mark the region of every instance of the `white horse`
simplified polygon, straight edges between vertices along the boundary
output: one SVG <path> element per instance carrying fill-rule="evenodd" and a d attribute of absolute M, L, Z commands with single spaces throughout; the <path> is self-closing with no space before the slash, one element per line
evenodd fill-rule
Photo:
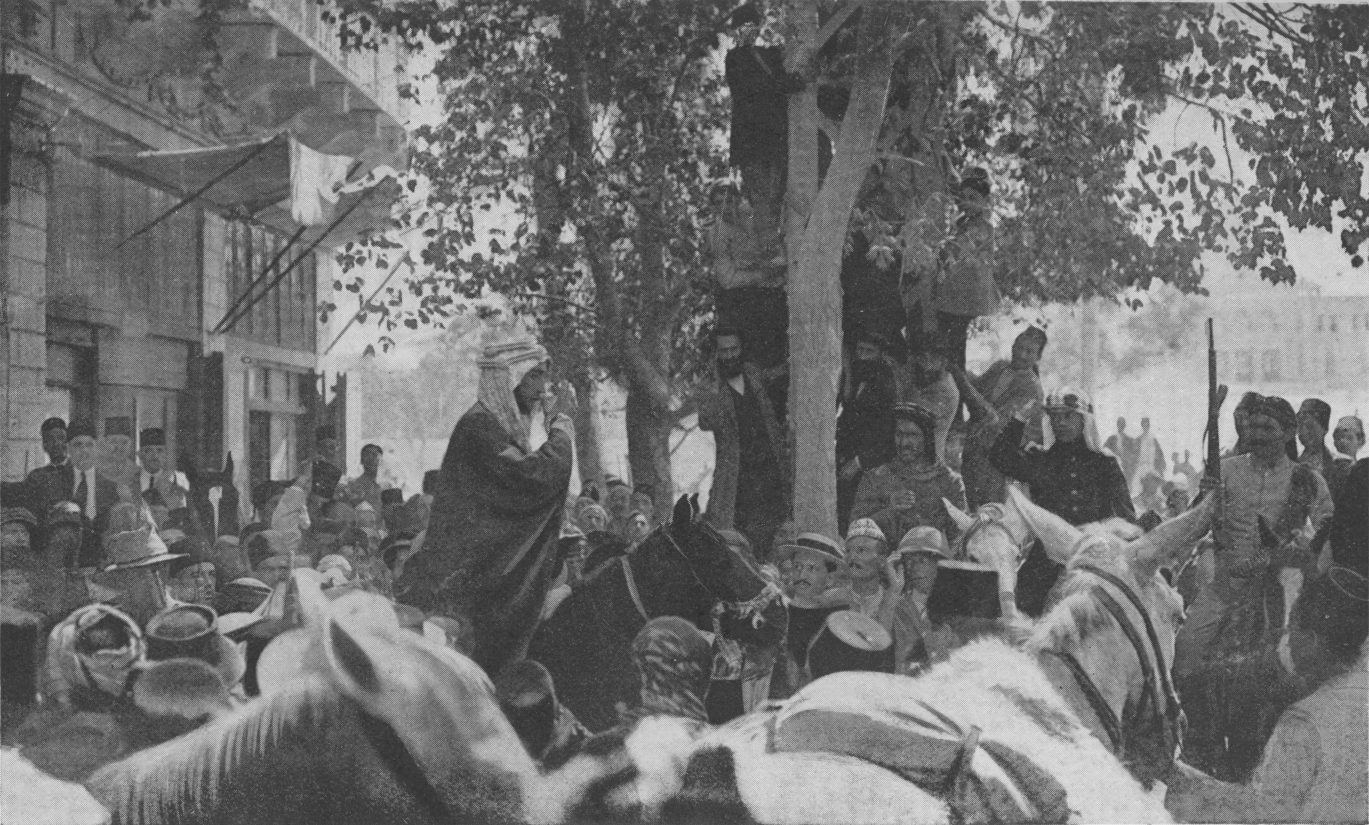
<path fill-rule="evenodd" d="M 647 818 L 698 821 L 721 819 L 767 823 L 1019 821 L 1164 822 L 1171 818 L 1148 784 L 1171 766 L 1179 744 L 1179 709 L 1168 675 L 1175 633 L 1183 615 L 1182 600 L 1159 573 L 1190 549 L 1210 514 L 1202 507 L 1127 542 L 1106 528 L 1081 530 L 1013 493 L 1008 508 L 1020 521 L 1003 530 L 984 530 L 978 558 L 1005 563 L 1029 537 L 1039 538 L 1052 558 L 1067 565 L 1058 602 L 1032 629 L 1021 648 L 995 638 L 973 641 L 918 678 L 872 673 L 838 673 L 816 681 L 773 710 L 743 718 L 708 733 L 682 751 L 670 744 L 687 740 L 665 722 L 643 727 L 628 741 L 628 751 L 642 754 L 635 798 Z"/>

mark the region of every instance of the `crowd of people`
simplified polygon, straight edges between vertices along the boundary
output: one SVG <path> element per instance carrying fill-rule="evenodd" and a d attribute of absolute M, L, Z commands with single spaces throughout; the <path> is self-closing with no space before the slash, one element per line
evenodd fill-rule
<path fill-rule="evenodd" d="M 1009 356 L 976 377 L 957 366 L 933 334 L 907 342 L 913 353 L 900 363 L 879 334 L 862 335 L 843 381 L 836 437 L 839 535 L 797 531 L 788 516 L 791 468 L 782 419 L 770 398 L 771 375 L 747 362 L 744 331 L 722 326 L 713 336 L 718 377 L 699 401 L 701 425 L 715 432 L 718 469 L 706 516 L 733 550 L 772 582 L 784 607 L 785 636 L 742 701 L 710 702 L 710 684 L 738 664 L 723 640 L 680 619 L 649 621 L 631 649 L 643 683 L 641 701 L 613 731 L 587 731 L 558 700 L 549 673 L 522 656 L 535 629 L 600 563 L 632 552 L 660 523 L 651 493 L 610 477 L 568 496 L 574 446 L 573 401 L 551 392 L 546 351 L 526 335 L 486 349 L 478 402 L 457 424 L 441 468 L 425 474 L 423 491 L 407 498 L 379 481 L 380 446 L 360 450 L 361 473 L 344 479 L 333 431 L 320 427 L 311 457 L 294 480 L 260 483 L 240 509 L 229 477 L 216 477 L 212 495 L 167 462 L 164 432 L 143 430 L 135 468 L 116 481 L 97 469 L 95 434 L 82 422 L 46 421 L 41 434 L 50 463 L 6 489 L 0 538 L 4 617 L 3 738 L 54 775 L 79 778 L 99 765 L 227 713 L 257 692 L 255 665 L 265 644 L 293 623 L 290 581 L 304 567 L 329 590 L 363 589 L 392 597 L 399 622 L 468 654 L 493 676 L 505 711 L 531 751 L 548 766 L 622 738 L 635 719 L 658 712 L 717 724 L 837 670 L 866 669 L 915 675 L 972 638 L 1046 611 L 1061 569 L 1033 545 L 1004 597 L 999 571 L 966 557 L 962 538 L 967 510 L 1002 503 L 1011 484 L 1072 525 L 1122 518 L 1148 529 L 1210 495 L 1222 498 L 1186 591 L 1190 615 L 1177 640 L 1173 676 L 1195 723 L 1184 757 L 1220 780 L 1256 778 L 1281 710 L 1310 690 L 1306 650 L 1276 651 L 1269 643 L 1285 631 L 1278 596 L 1304 593 L 1290 619 L 1327 620 L 1307 599 L 1329 592 L 1357 607 L 1359 618 L 1335 611 L 1338 659 L 1315 672 L 1342 683 L 1365 668 L 1345 646 L 1364 637 L 1366 552 L 1364 430 L 1359 418 L 1342 416 L 1327 447 L 1332 410 L 1318 398 L 1306 399 L 1297 411 L 1284 399 L 1248 393 L 1233 410 L 1237 437 L 1216 475 L 1175 454 L 1171 474 L 1146 420 L 1135 438 L 1119 420 L 1117 434 L 1100 443 L 1089 397 L 1075 389 L 1043 392 L 1037 372 L 1048 338 L 1035 326 L 1020 333 Z M 540 404 L 548 438 L 536 451 L 528 444 L 528 428 Z M 1321 709 L 1313 727 L 1340 711 Z M 1238 691 L 1232 679 L 1263 688 Z"/>

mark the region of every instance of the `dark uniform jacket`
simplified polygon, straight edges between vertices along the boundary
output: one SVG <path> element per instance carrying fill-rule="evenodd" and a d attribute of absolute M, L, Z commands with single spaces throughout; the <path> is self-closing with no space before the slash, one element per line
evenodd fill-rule
<path fill-rule="evenodd" d="M 1076 526 L 1118 516 L 1134 522 L 1136 518 L 1127 483 L 1116 458 L 1089 449 L 1082 439 L 1067 443 L 1057 442 L 1049 449 L 1041 449 L 1037 444 L 1020 447 L 1025 425 L 1014 418 L 1004 429 L 991 449 L 989 457 L 993 466 L 1006 476 L 1029 485 L 1033 502 Z M 1038 616 L 1044 610 L 1049 592 L 1063 568 L 1048 558 L 1037 541 L 1019 571 L 1017 594 L 1017 607 L 1029 615 Z"/>
<path fill-rule="evenodd" d="M 1033 444 L 1025 448 L 1019 448 L 1025 425 L 1014 419 L 1004 429 L 990 451 L 990 461 L 1002 474 L 1029 485 L 1033 502 L 1076 526 L 1113 517 L 1120 517 L 1134 522 L 1136 518 L 1127 483 L 1115 458 L 1089 449 L 1082 440 L 1066 443 L 1058 442 L 1046 451 Z"/>

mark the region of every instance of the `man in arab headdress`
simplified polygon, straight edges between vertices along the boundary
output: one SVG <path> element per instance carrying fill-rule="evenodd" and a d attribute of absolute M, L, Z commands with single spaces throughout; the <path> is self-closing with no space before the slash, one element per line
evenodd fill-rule
<path fill-rule="evenodd" d="M 507 663 L 522 658 L 554 575 L 558 540 L 572 468 L 574 429 L 568 412 L 573 409 L 573 394 L 554 404 L 548 385 L 548 356 L 545 349 L 524 333 L 485 346 L 476 402 L 454 427 L 442 465 L 423 551 L 408 562 L 396 587 L 397 599 L 430 613 L 469 617 L 474 625 L 474 660 L 490 674 L 498 673 Z M 546 442 L 535 451 L 529 447 L 528 432 L 534 408 L 541 402 L 545 410 Z"/>

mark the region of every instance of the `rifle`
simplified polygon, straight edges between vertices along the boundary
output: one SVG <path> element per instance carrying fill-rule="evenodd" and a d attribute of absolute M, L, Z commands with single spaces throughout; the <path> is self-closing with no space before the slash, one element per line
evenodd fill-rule
<path fill-rule="evenodd" d="M 1206 323 L 1208 343 L 1208 410 L 1207 423 L 1204 435 L 1206 451 L 1204 478 L 1212 483 L 1211 493 L 1217 496 L 1214 506 L 1214 524 L 1221 524 L 1224 499 L 1221 487 L 1220 449 L 1219 426 L 1221 408 L 1228 392 L 1228 386 L 1217 384 L 1217 362 L 1213 319 L 1209 318 Z M 1191 554 L 1175 572 L 1174 579 L 1176 583 L 1189 566 L 1195 562 L 1199 554 L 1199 548 L 1195 547 Z M 1202 497 L 1195 497 L 1193 507 L 1199 506 Z"/>

